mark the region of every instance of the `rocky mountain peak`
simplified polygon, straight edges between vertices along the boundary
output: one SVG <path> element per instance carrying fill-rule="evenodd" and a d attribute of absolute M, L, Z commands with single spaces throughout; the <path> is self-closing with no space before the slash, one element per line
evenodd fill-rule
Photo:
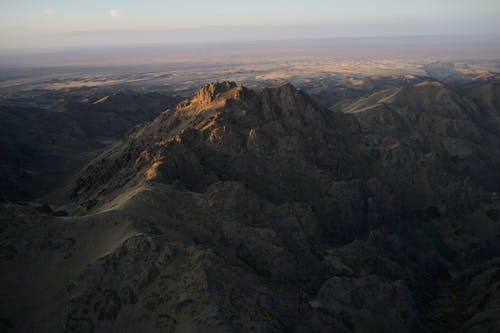
<path fill-rule="evenodd" d="M 317 126 L 323 127 L 326 121 L 325 117 L 328 117 L 322 109 L 318 107 L 310 97 L 305 93 L 299 90 L 289 83 L 286 83 L 277 88 L 265 89 L 262 93 L 262 106 L 266 119 L 274 119 L 286 123 L 288 127 Z"/>
<path fill-rule="evenodd" d="M 194 97 L 179 104 L 175 112 L 165 113 L 136 134 L 137 138 L 132 140 L 115 152 L 120 165 L 121 179 L 136 179 L 139 184 L 145 179 L 168 183 L 183 181 L 189 188 L 200 190 L 215 182 L 227 179 L 234 179 L 254 184 L 252 179 L 271 178 L 254 186 L 254 191 L 266 194 L 273 202 L 285 202 L 289 199 L 282 193 L 270 193 L 269 187 L 276 189 L 287 187 L 287 179 L 291 177 L 310 178 L 311 170 L 316 170 L 319 178 L 324 169 L 338 164 L 344 148 L 339 142 L 337 135 L 341 122 L 332 121 L 334 117 L 316 106 L 306 94 L 289 84 L 259 92 L 255 92 L 233 82 L 223 82 L 204 85 Z M 108 177 L 112 172 L 113 167 L 95 164 L 85 174 L 75 189 L 75 196 L 86 200 L 95 194 L 96 186 L 86 186 L 88 179 L 101 178 L 95 174 L 106 174 L 99 186 L 116 189 Z M 288 191 L 300 197 L 307 190 L 303 189 L 301 183 Z M 342 166 L 336 167 L 338 177 L 346 176 Z M 290 171 L 284 176 L 276 168 Z M 301 169 L 297 170 L 296 161 L 301 161 Z M 337 147 L 334 154 L 328 149 L 333 146 Z M 346 118 L 355 118 L 349 114 Z"/>
<path fill-rule="evenodd" d="M 237 87 L 237 83 L 229 81 L 225 81 L 223 82 L 214 82 L 207 84 L 200 88 L 195 97 L 200 103 L 205 105 L 209 104 L 213 102 L 220 96 Z"/>
<path fill-rule="evenodd" d="M 178 104 L 176 110 L 176 115 L 189 118 L 203 113 L 208 116 L 211 111 L 224 109 L 228 110 L 229 103 L 230 105 L 233 100 L 243 104 L 254 103 L 255 101 L 256 94 L 242 86 L 238 86 L 235 82 L 227 81 L 222 82 L 215 82 L 204 85 L 193 97 Z"/>

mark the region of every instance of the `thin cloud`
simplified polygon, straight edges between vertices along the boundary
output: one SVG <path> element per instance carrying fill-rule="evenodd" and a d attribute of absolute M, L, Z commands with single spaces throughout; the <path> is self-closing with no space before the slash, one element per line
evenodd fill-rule
<path fill-rule="evenodd" d="M 116 17 L 120 16 L 121 13 L 120 10 L 116 9 L 111 9 L 110 12 L 111 17 Z"/>
<path fill-rule="evenodd" d="M 42 15 L 47 15 L 47 16 L 52 14 L 55 12 L 50 8 L 44 8 L 42 12 L 44 14 Z"/>

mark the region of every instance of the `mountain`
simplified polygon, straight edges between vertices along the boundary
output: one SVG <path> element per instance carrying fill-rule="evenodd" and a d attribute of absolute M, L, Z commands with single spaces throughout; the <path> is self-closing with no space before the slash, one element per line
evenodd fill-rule
<path fill-rule="evenodd" d="M 64 183 L 73 171 L 90 160 L 112 141 L 119 140 L 132 127 L 143 122 L 152 120 L 162 111 L 177 104 L 181 99 L 156 93 L 140 94 L 129 91 L 121 91 L 94 101 L 63 101 L 50 108 L 43 108 L 20 106 L 14 102 L 0 103 L 0 148 L 2 152 L 2 161 L 0 161 L 0 170 L 5 177 L 0 178 L 0 199 L 16 200 L 31 199 L 45 194 Z"/>
<path fill-rule="evenodd" d="M 16 331 L 119 332 L 247 332 L 366 332 L 379 331 L 418 332 L 494 331 L 499 329 L 500 209 L 498 170 L 500 154 L 498 124 L 498 86 L 488 85 L 472 88 L 450 87 L 428 82 L 385 90 L 338 104 L 330 111 L 319 107 L 308 95 L 289 84 L 256 92 L 230 81 L 204 85 L 192 99 L 180 102 L 177 107 L 160 113 L 153 121 L 139 125 L 84 166 L 50 197 L 50 206 L 9 203 L 0 206 L 2 284 L 0 292 L 5 301 L 0 306 L 1 324 Z"/>
<path fill-rule="evenodd" d="M 353 114 L 359 121 L 364 132 L 409 146 L 424 153 L 439 152 L 446 155 L 446 159 L 454 162 L 457 174 L 463 179 L 470 177 L 485 189 L 494 192 L 500 186 L 500 179 L 498 174 L 500 141 L 500 99 L 500 85 L 486 85 L 479 88 L 466 90 L 449 88 L 437 82 L 424 82 L 412 87 L 398 88 L 378 92 L 353 102 L 348 102 L 338 107 L 341 111 Z"/>

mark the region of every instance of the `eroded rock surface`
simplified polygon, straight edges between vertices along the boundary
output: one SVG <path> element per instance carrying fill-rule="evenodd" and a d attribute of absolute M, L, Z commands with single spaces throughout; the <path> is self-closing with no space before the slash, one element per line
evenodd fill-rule
<path fill-rule="evenodd" d="M 498 263 L 500 234 L 498 184 L 499 137 L 494 127 L 500 106 L 489 89 L 486 94 L 473 90 L 460 94 L 445 86 L 425 84 L 386 92 L 340 106 L 345 112 L 334 112 L 318 107 L 309 97 L 289 84 L 257 93 L 231 82 L 207 84 L 191 99 L 180 103 L 175 110 L 164 111 L 152 122 L 136 128 L 128 136 L 81 169 L 52 208 L 43 210 L 12 204 L 2 206 L 1 267 L 5 274 L 2 293 L 9 304 L 1 307 L 2 323 L 22 331 L 121 332 L 358 332 L 495 331 L 498 327 Z M 22 294 L 14 287 L 20 284 L 28 286 Z M 41 277 L 36 284 L 30 277 L 34 275 Z M 30 276 L 22 269 L 30 264 Z M 65 218 L 55 213 L 67 211 Z"/>

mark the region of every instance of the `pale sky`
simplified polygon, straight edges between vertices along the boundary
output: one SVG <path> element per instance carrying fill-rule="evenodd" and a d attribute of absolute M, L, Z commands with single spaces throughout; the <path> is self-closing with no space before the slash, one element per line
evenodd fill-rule
<path fill-rule="evenodd" d="M 120 45 L 124 44 L 198 42 L 208 40 L 224 41 L 293 38 L 314 38 L 368 36 L 437 35 L 473 35 L 500 34 L 500 0 L 333 0 L 170 0 L 113 1 L 105 0 L 0 0 L 0 48 L 7 49 L 13 48 L 94 45 Z"/>

